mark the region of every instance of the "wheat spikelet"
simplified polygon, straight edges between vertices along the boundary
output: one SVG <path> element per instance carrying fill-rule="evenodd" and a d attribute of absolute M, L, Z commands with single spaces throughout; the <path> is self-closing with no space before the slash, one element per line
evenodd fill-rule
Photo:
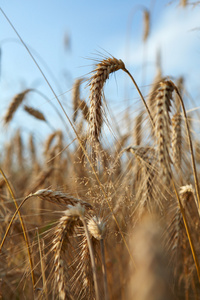
<path fill-rule="evenodd" d="M 33 108 L 29 106 L 25 105 L 24 106 L 24 110 L 29 114 L 39 120 L 45 121 L 46 122 L 45 116 L 40 111 Z"/>
<path fill-rule="evenodd" d="M 32 90 L 30 89 L 26 89 L 26 90 L 21 93 L 20 93 L 15 96 L 10 104 L 8 109 L 4 117 L 4 124 L 8 124 L 12 119 L 14 114 L 18 108 L 25 98 L 25 96 Z"/>
<path fill-rule="evenodd" d="M 162 173 L 164 181 L 165 180 L 169 177 L 171 173 L 170 168 L 170 163 L 171 161 L 169 151 L 170 153 L 171 137 L 171 121 L 170 116 L 169 114 L 171 105 L 172 93 L 174 89 L 174 85 L 169 81 L 162 81 L 157 91 L 156 99 L 156 103 L 157 109 L 155 118 L 154 123 L 155 121 L 155 128 L 157 139 L 157 150 L 161 168 L 162 168 Z"/>
<path fill-rule="evenodd" d="M 73 87 L 72 102 L 73 100 L 73 108 L 74 112 L 73 116 L 73 120 L 75 123 L 77 116 L 79 107 L 80 99 L 80 86 L 83 80 L 82 77 L 81 79 L 77 79 L 74 84 Z"/>
<path fill-rule="evenodd" d="M 89 134 L 90 140 L 94 142 L 98 142 L 101 131 L 102 121 L 103 123 L 102 112 L 102 101 L 101 103 L 102 90 L 105 82 L 109 77 L 110 74 L 120 69 L 125 69 L 125 66 L 122 60 L 119 60 L 113 57 L 112 58 L 108 58 L 100 62 L 96 67 L 92 76 L 90 80 L 89 87 L 90 85 L 90 100 L 89 119 L 90 129 Z"/>
<path fill-rule="evenodd" d="M 175 167 L 176 167 L 179 171 L 181 166 L 182 150 L 182 139 L 181 124 L 182 118 L 180 114 L 178 113 L 176 113 L 172 118 L 172 146 L 173 162 Z"/>
<path fill-rule="evenodd" d="M 66 193 L 63 193 L 59 191 L 54 191 L 45 189 L 41 189 L 32 194 L 32 196 L 36 196 L 43 200 L 46 200 L 50 202 L 62 204 L 68 205 L 68 204 L 72 205 L 76 205 L 80 204 L 84 206 L 86 208 L 91 209 L 92 207 L 90 204 L 80 199 L 75 198 L 70 195 Z M 71 210 L 72 212 L 72 209 Z"/>
<path fill-rule="evenodd" d="M 88 229 L 90 233 L 95 239 L 100 240 L 104 238 L 105 234 L 106 227 L 105 226 L 105 222 L 99 218 L 98 219 L 95 215 L 93 218 L 89 219 L 88 224 Z"/>

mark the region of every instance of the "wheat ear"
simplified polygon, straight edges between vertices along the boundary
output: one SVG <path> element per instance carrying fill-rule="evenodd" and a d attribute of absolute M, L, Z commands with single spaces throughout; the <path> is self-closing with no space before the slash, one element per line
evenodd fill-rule
<path fill-rule="evenodd" d="M 171 105 L 172 93 L 174 89 L 174 87 L 170 81 L 165 81 L 161 82 L 159 87 L 157 93 L 156 99 L 157 111 L 154 122 L 155 122 L 155 128 L 157 139 L 157 148 L 160 164 L 162 168 L 162 173 L 164 181 L 165 180 L 169 177 L 171 173 L 170 166 L 171 159 L 169 154 L 171 145 L 170 135 L 171 127 L 171 121 L 170 116 L 169 114 Z"/>
<path fill-rule="evenodd" d="M 96 141 L 98 142 L 101 131 L 102 121 L 103 123 L 102 112 L 102 101 L 101 103 L 102 90 L 105 82 L 109 77 L 110 74 L 119 70 L 119 69 L 123 69 L 126 67 L 125 66 L 122 60 L 111 57 L 113 58 L 108 58 L 102 61 L 98 64 L 97 65 L 92 76 L 90 80 L 89 87 L 90 85 L 90 108 L 89 112 L 90 134 L 90 140 L 94 142 Z"/>
<path fill-rule="evenodd" d="M 174 166 L 178 169 L 176 170 L 180 170 L 181 166 L 182 150 L 182 139 L 181 124 L 182 118 L 180 114 L 178 113 L 176 113 L 172 118 L 172 146 L 173 160 Z"/>
<path fill-rule="evenodd" d="M 77 116 L 79 107 L 80 95 L 80 86 L 83 80 L 83 78 L 81 78 L 76 80 L 73 86 L 72 93 L 73 108 L 74 112 L 73 116 L 73 120 L 75 123 Z"/>
<path fill-rule="evenodd" d="M 9 123 L 12 119 L 14 114 L 18 108 L 25 98 L 26 94 L 33 90 L 31 89 L 27 89 L 21 93 L 17 94 L 13 99 L 9 106 L 7 111 L 4 117 L 4 123 L 5 125 Z"/>
<path fill-rule="evenodd" d="M 88 209 L 92 209 L 92 206 L 88 203 L 80 199 L 78 199 L 66 193 L 63 193 L 59 191 L 55 191 L 44 189 L 42 189 L 30 195 L 32 196 L 36 196 L 40 198 L 42 200 L 46 200 L 50 202 L 61 204 L 69 205 L 76 205 L 80 204 L 84 206 L 84 207 Z"/>
<path fill-rule="evenodd" d="M 35 109 L 29 106 L 25 105 L 24 106 L 24 110 L 30 115 L 34 117 L 39 120 L 45 121 L 46 123 L 46 119 L 43 113 L 38 110 Z"/>

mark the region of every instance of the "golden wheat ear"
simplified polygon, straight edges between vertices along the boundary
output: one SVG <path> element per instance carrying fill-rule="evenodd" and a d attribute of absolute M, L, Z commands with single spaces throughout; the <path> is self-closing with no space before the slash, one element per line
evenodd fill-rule
<path fill-rule="evenodd" d="M 103 119 L 102 114 L 102 103 L 101 99 L 102 95 L 102 90 L 105 82 L 109 77 L 110 74 L 119 70 L 125 68 L 125 66 L 122 60 L 119 60 L 113 57 L 114 58 L 108 58 L 102 61 L 98 64 L 97 65 L 91 78 L 89 83 L 90 89 L 90 99 L 89 120 L 90 128 L 89 133 L 89 137 L 91 142 L 99 142 L 99 138 L 100 136 Z"/>
<path fill-rule="evenodd" d="M 14 114 L 18 108 L 25 98 L 28 93 L 33 90 L 31 89 L 27 89 L 25 90 L 21 93 L 17 94 L 13 99 L 9 106 L 7 111 L 4 117 L 4 124 L 7 125 L 12 119 Z"/>
<path fill-rule="evenodd" d="M 83 80 L 83 78 L 81 78 L 76 80 L 73 86 L 72 93 L 73 110 L 74 110 L 73 118 L 73 122 L 75 122 L 77 117 L 79 107 L 80 95 L 80 87 Z"/>
<path fill-rule="evenodd" d="M 171 166 L 170 168 L 171 160 L 170 156 L 171 140 L 171 121 L 170 112 L 172 97 L 172 93 L 174 90 L 174 85 L 169 81 L 161 81 L 159 86 L 155 100 L 156 102 L 156 111 L 154 119 L 155 129 L 155 134 L 157 138 L 157 150 L 161 169 L 161 173 L 165 182 L 171 177 Z"/>

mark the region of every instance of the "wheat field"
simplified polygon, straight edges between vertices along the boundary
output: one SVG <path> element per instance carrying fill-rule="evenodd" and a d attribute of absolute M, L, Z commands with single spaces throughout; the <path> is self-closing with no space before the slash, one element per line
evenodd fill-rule
<path fill-rule="evenodd" d="M 173 73 L 166 77 L 160 65 L 156 65 L 156 72 L 154 80 L 149 86 L 148 94 L 144 96 L 136 81 L 122 60 L 110 55 L 101 55 L 88 78 L 77 78 L 72 86 L 71 101 L 74 113 L 70 116 L 53 90 L 57 103 L 54 109 L 65 125 L 66 129 L 54 128 L 45 111 L 28 105 L 26 99 L 31 98 L 35 90 L 30 87 L 13 96 L 2 119 L 3 126 L 8 130 L 19 108 L 23 108 L 28 117 L 46 123 L 52 132 L 40 143 L 36 140 L 34 129 L 25 142 L 20 128 L 16 128 L 10 140 L 6 140 L 0 158 L 0 216 L 1 220 L 0 271 L 0 299 L 55 299 L 138 300 L 200 299 L 200 199 L 199 184 L 200 160 L 200 139 L 195 121 L 199 119 L 199 112 L 196 108 L 187 112 L 185 102 L 187 96 L 184 77 L 173 78 Z M 124 109 L 118 117 L 110 116 L 111 106 L 104 91 L 105 86 L 116 72 L 122 72 L 131 83 L 138 94 L 138 105 L 133 114 Z M 143 44 L 148 39 L 150 14 L 148 10 L 144 10 L 144 21 Z M 81 86 L 85 86 L 89 94 L 88 100 L 82 94 Z M 180 1 L 183 7 L 187 6 L 187 1 Z M 125 130 L 117 130 L 125 125 Z M 70 126 L 70 137 L 67 126 Z M 61 107 L 61 113 L 56 109 Z"/>

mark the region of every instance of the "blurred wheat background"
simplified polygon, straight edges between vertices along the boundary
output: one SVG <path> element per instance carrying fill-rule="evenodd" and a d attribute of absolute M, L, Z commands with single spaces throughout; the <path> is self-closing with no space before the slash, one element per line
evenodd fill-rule
<path fill-rule="evenodd" d="M 73 43 L 73 33 L 63 32 L 61 58 L 51 62 L 51 53 L 58 56 L 60 44 L 52 39 L 52 48 L 42 53 L 34 42 L 34 38 L 40 40 L 41 45 L 46 42 L 39 39 L 40 31 L 34 30 L 31 45 L 28 37 L 31 33 L 29 28 L 20 28 L 14 7 L 7 2 L 0 8 L 2 27 L 10 30 L 12 37 L 2 36 L 1 41 L 1 76 L 0 87 L 2 95 L 1 107 L 0 198 L 0 299 L 104 299 L 129 300 L 200 299 L 200 198 L 199 183 L 200 161 L 199 112 L 199 1 L 164 1 L 162 6 L 155 1 L 144 1 L 140 4 L 132 2 L 127 4 L 117 2 L 112 14 L 102 7 L 91 18 L 103 17 L 98 26 Z M 107 29 L 101 27 L 105 18 L 108 27 L 105 40 L 97 34 Z M 79 26 L 87 24 L 87 17 L 78 20 L 80 11 L 74 17 Z M 43 3 L 40 10 L 37 2 L 39 26 L 43 26 L 40 17 L 44 11 Z M 55 4 L 49 4 L 44 19 L 51 15 Z M 23 26 L 28 24 L 27 4 L 25 3 Z M 113 18 L 122 28 L 117 36 L 117 27 L 109 25 Z M 45 38 L 51 39 L 51 32 L 44 23 Z M 98 42 L 103 47 L 91 55 Z M 77 56 L 78 50 L 83 52 L 87 60 Z M 63 13 L 64 3 L 55 13 L 59 22 L 58 10 Z M 86 64 L 83 69 L 74 67 Z M 33 13 L 37 23 L 37 14 Z"/>

